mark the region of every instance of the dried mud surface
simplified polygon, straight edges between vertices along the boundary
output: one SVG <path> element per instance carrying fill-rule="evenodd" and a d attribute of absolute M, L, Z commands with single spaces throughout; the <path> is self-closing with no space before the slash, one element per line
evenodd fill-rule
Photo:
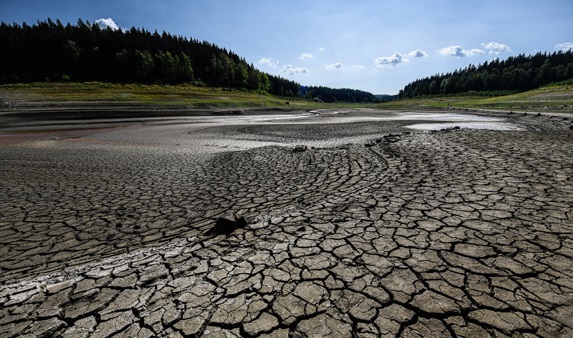
<path fill-rule="evenodd" d="M 0 337 L 195 337 L 320 337 L 571 337 L 573 333 L 573 125 L 568 117 L 506 114 L 503 118 L 522 127 L 523 131 L 447 130 L 434 132 L 405 130 L 405 122 L 363 120 L 377 114 L 360 110 L 343 116 L 315 117 L 303 123 L 292 121 L 221 123 L 173 121 L 156 121 L 151 124 L 123 124 L 101 129 L 77 128 L 4 133 L 0 138 Z M 250 224 L 228 235 L 204 236 L 217 217 L 231 209 L 246 216 Z M 308 145 L 307 151 L 292 151 L 296 143 Z"/>

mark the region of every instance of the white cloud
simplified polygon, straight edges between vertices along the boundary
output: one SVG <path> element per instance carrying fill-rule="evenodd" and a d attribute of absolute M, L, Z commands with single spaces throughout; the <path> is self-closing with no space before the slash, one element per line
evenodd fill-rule
<path fill-rule="evenodd" d="M 261 58 L 258 63 L 262 65 L 265 65 L 270 67 L 275 68 L 279 65 L 279 61 L 278 60 L 274 60 L 271 58 Z"/>
<path fill-rule="evenodd" d="M 428 57 L 428 54 L 425 52 L 419 49 L 417 49 L 407 54 L 411 57 L 419 58 L 422 57 Z"/>
<path fill-rule="evenodd" d="M 302 53 L 301 55 L 300 53 L 299 60 L 309 59 L 314 57 L 313 54 L 309 53 Z"/>
<path fill-rule="evenodd" d="M 427 53 L 419 49 L 417 49 L 407 54 L 404 54 L 397 52 L 390 56 L 382 56 L 375 59 L 374 62 L 377 68 L 394 67 L 400 64 L 410 62 L 410 57 L 415 58 L 429 57 Z"/>
<path fill-rule="evenodd" d="M 451 46 L 449 47 L 443 48 L 438 51 L 441 55 L 446 56 L 463 57 L 472 56 L 480 54 L 484 54 L 485 52 L 479 49 L 475 49 L 465 50 L 460 46 Z"/>
<path fill-rule="evenodd" d="M 489 50 L 489 54 L 499 54 L 503 52 L 510 52 L 512 51 L 510 47 L 504 44 L 495 42 L 490 42 L 486 44 L 484 43 L 481 44 L 484 49 Z"/>
<path fill-rule="evenodd" d="M 106 18 L 102 18 L 95 21 L 95 23 L 101 28 L 106 29 L 104 28 L 109 28 L 113 30 L 118 30 L 119 28 L 119 26 L 110 18 L 104 19 Z"/>
<path fill-rule="evenodd" d="M 388 66 L 393 67 L 401 63 L 407 62 L 409 61 L 407 57 L 406 57 L 402 54 L 398 52 L 397 52 L 390 56 L 379 57 L 374 60 L 374 62 L 377 66 L 378 67 L 384 67 Z"/>
<path fill-rule="evenodd" d="M 310 70 L 306 68 L 302 67 L 293 67 L 293 66 L 289 64 L 282 67 L 281 71 L 286 73 L 290 75 L 301 74 L 305 74 L 310 72 Z"/>
<path fill-rule="evenodd" d="M 343 67 L 343 64 L 339 62 L 337 63 L 336 63 L 328 65 L 322 65 L 322 67 L 328 70 L 339 69 Z"/>
<path fill-rule="evenodd" d="M 360 70 L 368 68 L 367 67 L 363 65 L 352 65 L 352 68 L 356 70 Z"/>
<path fill-rule="evenodd" d="M 573 42 L 564 42 L 566 43 L 561 43 L 556 45 L 555 48 L 557 50 L 563 51 L 565 52 L 571 50 L 573 50 Z"/>
<path fill-rule="evenodd" d="M 325 50 L 325 49 L 321 47 L 322 48 L 319 48 L 320 53 L 321 52 L 324 52 Z"/>

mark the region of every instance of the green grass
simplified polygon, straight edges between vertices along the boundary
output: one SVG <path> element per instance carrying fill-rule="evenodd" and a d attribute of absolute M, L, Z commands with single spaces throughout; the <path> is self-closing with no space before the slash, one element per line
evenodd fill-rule
<path fill-rule="evenodd" d="M 264 107 L 301 108 L 314 108 L 318 104 L 313 102 L 289 98 L 283 98 L 259 93 L 217 88 L 197 87 L 189 85 L 176 85 L 172 86 L 158 85 L 128 84 L 119 84 L 95 82 L 87 82 L 83 83 L 36 83 L 0 85 L 0 96 L 5 100 L 18 100 L 28 102 L 96 102 L 183 106 L 191 108 L 230 107 Z"/>
<path fill-rule="evenodd" d="M 16 101 L 32 103 L 88 103 L 158 105 L 180 106 L 190 108 L 258 107 L 292 109 L 354 108 L 363 107 L 387 109 L 429 109 L 444 108 L 479 109 L 522 111 L 550 111 L 573 112 L 573 85 L 566 83 L 551 85 L 527 92 L 501 96 L 486 96 L 482 93 L 470 95 L 431 96 L 400 100 L 377 104 L 322 103 L 294 98 L 287 98 L 252 92 L 228 89 L 179 85 L 171 86 L 163 85 L 119 84 L 95 82 L 74 83 L 35 83 L 0 85 L 0 101 Z"/>
<path fill-rule="evenodd" d="M 390 102 L 381 104 L 377 107 L 388 109 L 419 109 L 446 108 L 451 107 L 455 108 L 504 110 L 517 111 L 556 111 L 573 113 L 573 85 L 565 84 L 559 84 L 542 87 L 538 89 L 516 94 L 497 96 L 460 95 L 444 96 L 431 96 L 400 100 Z"/>

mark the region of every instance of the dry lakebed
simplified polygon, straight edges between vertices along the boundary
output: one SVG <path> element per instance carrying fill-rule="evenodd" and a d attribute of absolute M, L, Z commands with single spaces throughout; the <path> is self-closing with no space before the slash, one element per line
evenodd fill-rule
<path fill-rule="evenodd" d="M 0 113 L 0 229 L 0 337 L 525 337 L 573 337 L 573 115 L 447 110 L 416 112 L 351 109 L 290 112 L 274 111 L 248 111 L 244 114 L 186 114 L 112 118 L 70 118 L 48 113 L 45 118 L 26 118 L 26 114 Z M 245 217 L 247 225 L 228 234 L 209 233 L 218 217 L 231 211 Z"/>

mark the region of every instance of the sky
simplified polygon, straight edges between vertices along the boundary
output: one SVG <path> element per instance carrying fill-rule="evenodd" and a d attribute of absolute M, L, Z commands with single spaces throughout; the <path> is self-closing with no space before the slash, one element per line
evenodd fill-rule
<path fill-rule="evenodd" d="M 114 29 L 143 28 L 150 31 L 166 32 L 213 43 L 237 54 L 262 71 L 308 85 L 358 89 L 377 94 L 397 94 L 399 90 L 412 81 L 439 73 L 446 73 L 497 58 L 502 59 L 520 54 L 530 55 L 539 52 L 553 52 L 573 48 L 573 0 L 347 0 L 163 0 L 0 0 L 0 21 L 8 23 L 24 23 L 33 24 L 48 18 L 74 24 L 80 19 Z"/>

